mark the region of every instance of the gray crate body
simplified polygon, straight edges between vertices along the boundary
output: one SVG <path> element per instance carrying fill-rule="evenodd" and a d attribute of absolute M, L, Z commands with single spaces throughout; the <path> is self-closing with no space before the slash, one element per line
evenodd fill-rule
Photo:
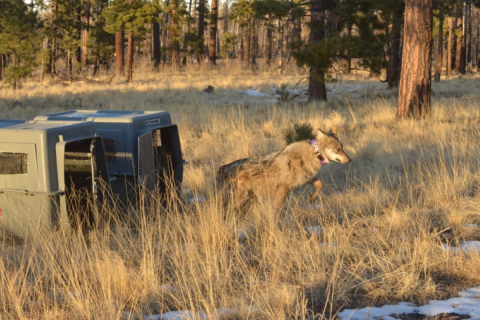
<path fill-rule="evenodd" d="M 111 182 L 115 193 L 121 195 L 122 200 L 127 200 L 134 203 L 135 199 L 134 193 L 138 191 L 139 178 L 139 161 L 144 155 L 139 155 L 139 137 L 159 129 L 162 136 L 162 144 L 165 150 L 167 149 L 172 163 L 175 184 L 179 187 L 183 178 L 183 162 L 179 136 L 177 126 L 173 124 L 169 113 L 165 111 L 129 111 L 97 110 L 73 110 L 58 113 L 43 115 L 35 117 L 34 121 L 62 121 L 93 122 L 96 126 L 99 135 L 107 141 L 115 141 L 115 160 L 109 159 L 109 151 L 106 150 L 110 178 L 114 176 L 117 180 Z"/>
<path fill-rule="evenodd" d="M 4 128 L 14 126 L 25 123 L 27 121 L 25 120 L 20 120 L 0 119 L 0 128 Z"/>
<path fill-rule="evenodd" d="M 16 174 L 0 174 L 0 225 L 18 236 L 26 237 L 34 235 L 39 230 L 47 233 L 60 226 L 69 229 L 69 224 L 66 210 L 65 193 L 65 146 L 70 142 L 88 139 L 98 139 L 95 125 L 91 122 L 75 123 L 60 122 L 56 123 L 26 123 L 0 128 L 0 151 L 3 155 L 8 154 L 23 154 L 27 160 L 26 173 Z"/>

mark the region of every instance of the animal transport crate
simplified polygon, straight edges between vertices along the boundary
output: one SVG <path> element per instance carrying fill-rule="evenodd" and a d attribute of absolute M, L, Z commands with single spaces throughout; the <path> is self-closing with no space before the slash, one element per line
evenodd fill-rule
<path fill-rule="evenodd" d="M 169 113 L 165 111 L 125 111 L 103 110 L 73 110 L 64 112 L 37 116 L 34 121 L 62 121 L 91 122 L 96 125 L 98 133 L 104 140 L 105 150 L 113 192 L 118 195 L 122 201 L 128 200 L 131 204 L 136 202 L 136 195 L 139 190 L 145 190 L 151 193 L 157 188 L 164 193 L 168 186 L 174 186 L 178 192 L 183 179 L 183 161 L 178 129 L 177 125 L 173 124 Z"/>
<path fill-rule="evenodd" d="M 98 208 L 104 201 L 103 193 L 99 191 L 102 183 L 108 184 L 109 179 L 107 165 L 102 138 L 98 136 L 94 123 L 90 122 L 73 123 L 61 122 L 26 123 L 14 122 L 0 121 L 0 226 L 21 237 L 27 237 L 36 234 L 39 230 L 48 233 L 60 227 L 68 230 L 78 222 L 94 223 Z"/>
<path fill-rule="evenodd" d="M 25 123 L 28 120 L 20 120 L 0 119 L 0 128 L 4 128 L 14 126 L 16 125 Z"/>

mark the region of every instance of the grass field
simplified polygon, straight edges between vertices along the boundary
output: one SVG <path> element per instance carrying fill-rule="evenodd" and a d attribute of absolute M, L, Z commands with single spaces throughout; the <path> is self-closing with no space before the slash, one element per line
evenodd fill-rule
<path fill-rule="evenodd" d="M 129 84 L 119 80 L 111 85 L 99 83 L 76 83 L 66 86 L 30 81 L 14 92 L 4 84 L 0 89 L 0 118 L 32 119 L 36 115 L 70 109 L 167 110 L 179 127 L 184 156 L 189 162 L 185 169 L 182 201 L 165 208 L 159 205 L 138 212 L 131 218 L 91 232 L 87 238 L 77 234 L 56 233 L 22 241 L 0 234 L 0 319 L 136 319 L 177 310 L 201 311 L 215 319 L 332 319 L 341 309 L 405 301 L 420 303 L 455 295 L 459 290 L 480 285 L 480 256 L 477 252 L 445 250 L 442 245 L 457 246 L 467 240 L 480 240 L 480 79 L 474 76 L 446 79 L 433 85 L 431 120 L 419 121 L 395 119 L 397 91 L 386 89 L 386 84 L 354 74 L 329 85 L 329 102 L 319 104 L 306 104 L 306 95 L 286 104 L 276 104 L 273 89 L 286 83 L 290 91 L 303 76 L 295 69 L 284 75 L 263 71 L 220 70 L 134 75 L 134 82 Z M 332 164 L 323 167 L 318 176 L 324 183 L 323 196 L 312 206 L 307 202 L 311 187 L 300 188 L 288 197 L 284 210 L 278 212 L 269 199 L 263 199 L 243 215 L 222 207 L 215 190 L 215 173 L 219 166 L 239 158 L 266 154 L 284 147 L 282 132 L 296 122 L 305 122 L 326 130 L 336 125 L 345 151 L 353 160 L 349 165 Z M 240 91 L 254 89 L 266 93 L 266 97 L 250 96 Z M 216 88 L 212 94 L 202 92 L 209 84 Z"/>

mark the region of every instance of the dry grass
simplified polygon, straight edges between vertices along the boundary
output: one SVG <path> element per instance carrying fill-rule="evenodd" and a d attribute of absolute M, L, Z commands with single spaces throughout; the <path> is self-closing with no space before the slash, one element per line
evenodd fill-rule
<path fill-rule="evenodd" d="M 242 319 L 333 318 L 341 308 L 406 301 L 421 303 L 455 294 L 459 289 L 480 285 L 480 257 L 478 253 L 441 249 L 444 242 L 454 246 L 463 240 L 480 239 L 480 229 L 466 226 L 480 223 L 480 109 L 477 78 L 450 79 L 434 85 L 432 119 L 421 122 L 394 120 L 395 92 L 386 90 L 384 84 L 352 77 L 328 86 L 335 90 L 327 104 L 303 104 L 304 97 L 297 100 L 298 104 L 276 105 L 273 97 L 259 98 L 242 95 L 239 91 L 254 88 L 272 95 L 272 87 L 287 83 L 291 89 L 302 76 L 296 69 L 284 77 L 268 71 L 247 72 L 218 70 L 209 72 L 146 74 L 129 84 L 119 81 L 111 86 L 80 84 L 65 87 L 28 82 L 18 91 L 0 88 L 0 97 L 10 103 L 18 100 L 22 104 L 10 109 L 0 101 L 1 118 L 26 118 L 79 106 L 79 97 L 84 108 L 168 110 L 179 127 L 185 159 L 190 162 L 185 171 L 183 202 L 164 207 L 159 205 L 138 212 L 133 218 L 90 233 L 87 239 L 80 235 L 56 233 L 22 241 L 0 236 L 0 319 L 134 319 L 175 310 L 201 310 L 214 318 Z M 268 199 L 261 201 L 243 216 L 222 207 L 214 189 L 214 173 L 220 165 L 239 158 L 263 154 L 283 148 L 282 132 L 294 122 L 304 121 L 325 129 L 338 124 L 340 137 L 354 162 L 346 166 L 334 164 L 323 168 L 318 176 L 324 183 L 324 194 L 316 207 L 308 206 L 307 199 L 308 187 L 302 188 L 289 197 L 284 211 L 277 213 Z M 207 200 L 196 204 L 185 199 L 200 195 Z M 208 84 L 216 87 L 213 95 L 201 92 Z M 322 226 L 322 232 L 312 232 L 310 226 Z"/>

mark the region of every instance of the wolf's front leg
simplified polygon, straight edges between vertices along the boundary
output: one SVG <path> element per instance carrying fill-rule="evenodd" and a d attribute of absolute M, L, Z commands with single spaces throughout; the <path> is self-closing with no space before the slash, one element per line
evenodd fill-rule
<path fill-rule="evenodd" d="M 287 185 L 283 184 L 277 187 L 276 203 L 276 207 L 278 208 L 282 208 L 286 198 L 286 196 L 289 190 L 289 188 Z"/>
<path fill-rule="evenodd" d="M 312 178 L 306 183 L 312 185 L 315 187 L 315 191 L 309 195 L 309 200 L 311 203 L 315 201 L 320 195 L 323 185 L 323 183 L 319 180 L 316 178 Z"/>

